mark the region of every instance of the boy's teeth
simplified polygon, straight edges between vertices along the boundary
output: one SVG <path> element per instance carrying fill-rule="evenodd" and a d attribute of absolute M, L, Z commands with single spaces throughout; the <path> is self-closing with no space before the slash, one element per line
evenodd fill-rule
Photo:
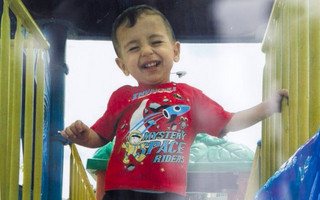
<path fill-rule="evenodd" d="M 155 66 L 158 64 L 155 62 L 151 62 L 153 63 L 146 64 L 145 67 L 149 67 L 147 68 Z"/>

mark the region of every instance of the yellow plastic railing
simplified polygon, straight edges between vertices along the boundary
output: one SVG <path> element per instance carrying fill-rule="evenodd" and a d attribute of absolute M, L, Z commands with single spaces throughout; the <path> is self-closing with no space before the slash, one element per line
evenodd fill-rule
<path fill-rule="evenodd" d="M 70 190 L 69 199 L 72 200 L 85 200 L 83 199 L 90 200 L 95 200 L 95 194 L 89 181 L 86 172 L 84 168 L 78 152 L 75 145 L 73 144 L 71 145 L 70 146 L 71 150 L 70 163 Z"/>
<path fill-rule="evenodd" d="M 276 89 L 285 88 L 289 90 L 289 103 L 285 100 L 282 105 L 282 115 L 278 114 L 266 120 L 262 124 L 262 140 L 260 174 L 260 186 L 262 186 L 271 175 L 302 145 L 317 132 L 320 121 L 320 16 L 320 0 L 276 0 L 274 4 L 264 39 L 262 49 L 266 56 L 266 62 L 264 71 L 263 90 L 263 98 L 267 99 Z"/>
<path fill-rule="evenodd" d="M 45 81 L 44 68 L 46 61 L 46 51 L 49 47 L 49 45 L 26 9 L 20 1 L 16 0 L 4 0 L 1 20 L 0 75 L 0 150 L 1 154 L 0 159 L 0 199 L 18 199 L 19 191 L 19 178 L 23 179 L 23 199 L 31 199 L 31 188 L 33 188 L 33 199 L 40 199 L 41 193 L 42 152 L 42 145 L 44 110 L 44 85 Z M 21 130 L 24 130 L 23 169 L 23 177 L 19 177 L 20 163 L 21 160 L 20 155 L 21 143 L 20 138 Z M 10 34 L 11 23 L 9 15 L 9 9 L 13 12 L 16 18 L 16 31 L 12 40 Z M 25 79 L 25 96 L 22 96 L 23 86 L 23 63 L 25 63 L 25 68 L 26 72 Z M 34 182 L 31 186 L 32 175 L 32 171 L 34 171 L 33 178 Z M 36 92 L 34 85 L 35 81 L 37 83 Z M 32 159 L 32 153 L 34 149 L 34 159 Z M 22 111 L 22 104 L 26 105 Z M 36 107 L 33 106 L 36 99 Z M 25 120 L 21 124 L 21 119 Z M 22 57 L 25 53 L 25 58 Z"/>
<path fill-rule="evenodd" d="M 247 186 L 245 197 L 246 200 L 250 200 L 254 199 L 254 197 L 255 193 L 259 190 L 260 186 L 260 182 L 261 166 L 261 146 L 257 146 L 255 153 L 255 154 L 251 169 Z"/>
<path fill-rule="evenodd" d="M 22 200 L 29 200 L 33 195 L 33 199 L 41 199 L 42 161 L 42 152 L 44 111 L 45 64 L 48 63 L 47 56 L 47 52 L 49 44 L 32 18 L 20 0 L 4 0 L 3 5 L 3 13 L 1 17 L 1 27 L 0 68 L 0 140 L 0 199 L 18 199 L 19 193 L 19 180 L 23 178 Z M 70 195 L 70 199 L 96 199 L 92 187 L 89 182 L 83 166 L 75 146 L 72 144 L 71 164 Z M 11 23 L 9 15 L 9 9 L 13 12 L 17 20 L 17 27 L 13 39 L 11 39 Z M 23 153 L 23 158 L 20 157 L 21 144 L 20 135 L 22 130 L 24 130 Z M 20 164 L 23 160 L 23 177 L 19 177 Z M 25 64 L 25 81 L 23 84 L 23 66 Z M 24 110 L 21 109 L 24 103 Z M 21 124 L 21 119 L 25 120 Z M 35 91 L 35 82 L 37 86 Z M 23 90 L 25 91 L 22 97 Z"/>

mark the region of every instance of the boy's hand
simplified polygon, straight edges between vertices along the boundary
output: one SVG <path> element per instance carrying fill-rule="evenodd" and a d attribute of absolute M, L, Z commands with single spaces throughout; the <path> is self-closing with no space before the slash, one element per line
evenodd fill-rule
<path fill-rule="evenodd" d="M 89 139 L 90 129 L 90 128 L 81 121 L 79 120 L 76 121 L 62 131 L 60 131 L 61 135 L 70 141 L 74 143 L 80 144 L 84 144 Z"/>
<path fill-rule="evenodd" d="M 269 107 L 270 105 L 269 109 L 273 112 L 271 113 L 281 112 L 281 103 L 284 97 L 285 98 L 289 99 L 289 93 L 287 89 L 281 89 L 274 92 L 274 93 L 271 97 L 271 98 L 267 100 Z"/>

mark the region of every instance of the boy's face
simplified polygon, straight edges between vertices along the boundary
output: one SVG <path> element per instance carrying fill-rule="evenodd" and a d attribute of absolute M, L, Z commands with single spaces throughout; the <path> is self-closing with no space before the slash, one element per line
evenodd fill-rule
<path fill-rule="evenodd" d="M 118 43 L 118 50 L 120 54 L 119 58 L 116 58 L 116 62 L 125 75 L 129 75 L 130 74 L 140 83 L 148 85 L 155 85 L 170 82 L 170 72 L 174 62 L 179 62 L 180 42 L 174 42 L 169 34 L 169 32 L 160 16 L 147 14 L 143 14 L 137 18 L 137 23 L 131 28 L 126 27 L 126 23 L 120 26 L 116 32 Z"/>

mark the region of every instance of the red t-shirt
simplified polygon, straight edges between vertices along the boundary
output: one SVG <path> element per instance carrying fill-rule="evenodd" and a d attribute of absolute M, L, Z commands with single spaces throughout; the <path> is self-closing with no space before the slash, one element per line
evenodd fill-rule
<path fill-rule="evenodd" d="M 206 96 L 199 90 L 186 84 L 176 83 L 166 83 L 155 87 L 138 86 L 140 87 L 124 86 L 113 93 L 108 103 L 108 107 L 105 113 L 91 128 L 107 140 L 111 141 L 115 135 L 116 137 L 115 145 L 106 170 L 105 190 L 145 190 L 170 192 L 185 195 L 186 189 L 186 179 L 190 148 L 197 133 L 207 133 L 217 137 L 222 136 L 221 132 L 232 116 L 232 114 L 223 110 L 221 106 Z"/>

